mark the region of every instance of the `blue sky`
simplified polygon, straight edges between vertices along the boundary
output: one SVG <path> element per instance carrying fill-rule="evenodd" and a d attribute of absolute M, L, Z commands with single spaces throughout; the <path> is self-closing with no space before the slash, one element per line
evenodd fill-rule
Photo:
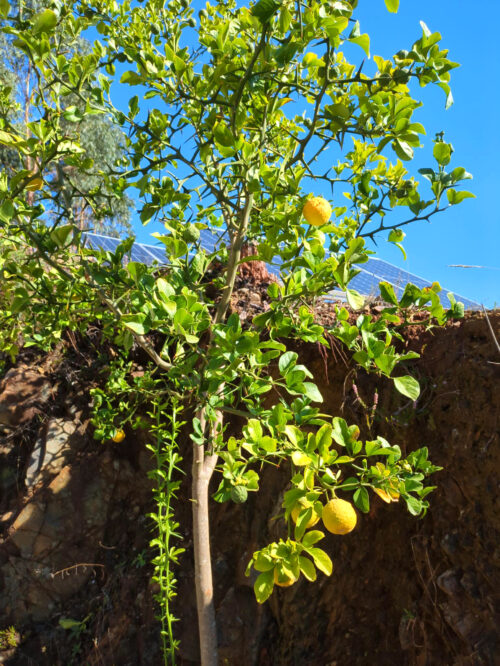
<path fill-rule="evenodd" d="M 500 23 L 500 1 L 487 0 L 479 7 L 465 0 L 401 0 L 398 15 L 385 12 L 383 0 L 359 0 L 358 13 L 362 31 L 371 35 L 371 53 L 388 57 L 401 48 L 405 48 L 420 36 L 419 20 L 423 20 L 431 30 L 442 33 L 442 48 L 448 48 L 450 59 L 461 64 L 460 68 L 453 70 L 451 82 L 455 103 L 447 112 L 444 108 L 444 92 L 427 88 L 422 91 L 423 106 L 414 116 L 427 128 L 427 136 L 423 137 L 424 149 L 420 151 L 427 157 L 432 153 L 432 140 L 436 132 L 445 130 L 445 139 L 453 144 L 455 150 L 451 166 L 464 166 L 475 178 L 465 186 L 476 195 L 476 199 L 470 199 L 425 223 L 406 227 L 407 236 L 405 242 L 408 258 L 405 263 L 398 251 L 387 243 L 379 243 L 379 256 L 429 280 L 438 280 L 441 285 L 490 307 L 500 304 L 500 212 L 495 202 L 500 183 L 498 156 L 500 152 L 499 112 L 500 94 L 495 75 L 499 64 L 498 45 L 498 27 Z M 498 269 L 448 268 L 450 264 L 479 265 Z"/>
<path fill-rule="evenodd" d="M 460 68 L 453 70 L 451 83 L 455 104 L 446 112 L 444 92 L 430 87 L 417 91 L 425 105 L 415 112 L 414 120 L 422 123 L 428 131 L 414 165 L 408 168 L 419 179 L 416 168 L 433 165 L 432 150 L 435 133 L 444 130 L 446 140 L 452 143 L 455 150 L 450 167 L 462 166 L 474 176 L 473 181 L 465 181 L 465 187 L 477 196 L 433 218 L 430 223 L 423 222 L 405 227 L 406 262 L 398 249 L 382 240 L 376 249 L 378 256 L 431 281 L 437 280 L 443 287 L 490 307 L 500 304 L 499 210 L 495 203 L 500 177 L 497 155 L 500 151 L 500 134 L 498 130 L 500 95 L 495 75 L 498 65 L 498 43 L 497 30 L 500 23 L 500 1 L 487 0 L 482 4 L 480 13 L 472 8 L 469 0 L 401 0 L 399 12 L 393 15 L 386 11 L 383 0 L 359 0 L 356 16 L 360 21 L 362 30 L 371 36 L 371 54 L 388 58 L 401 49 L 408 49 L 421 34 L 419 22 L 423 20 L 431 30 L 442 33 L 441 48 L 448 48 L 450 59 L 461 64 Z M 144 228 L 138 220 L 134 225 L 134 231 L 141 242 L 151 242 L 149 234 L 155 230 L 151 224 Z M 114 87 L 115 104 L 126 103 L 126 97 L 138 91 L 126 86 Z M 451 268 L 451 264 L 479 265 L 486 268 Z"/>

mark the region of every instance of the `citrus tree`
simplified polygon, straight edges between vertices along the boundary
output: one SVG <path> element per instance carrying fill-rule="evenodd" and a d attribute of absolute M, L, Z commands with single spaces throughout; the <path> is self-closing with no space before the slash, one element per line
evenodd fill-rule
<path fill-rule="evenodd" d="M 56 1 L 27 16 L 12 10 L 6 0 L 0 3 L 4 31 L 29 60 L 40 84 L 33 95 L 34 114 L 25 139 L 3 113 L 0 143 L 24 157 L 17 171 L 0 176 L 0 226 L 9 240 L 1 246 L 2 293 L 2 350 L 14 358 L 22 343 L 49 347 L 70 328 L 84 332 L 94 322 L 121 352 L 110 370 L 107 388 L 94 391 L 94 421 L 97 438 L 124 442 L 127 425 L 150 428 L 156 462 L 155 569 L 161 592 L 165 660 L 173 661 L 175 644 L 168 605 L 175 587 L 170 565 L 177 562 L 182 549 L 169 541 L 177 532 L 171 501 L 178 486 L 177 471 L 184 468 L 176 447 L 181 423 L 188 421 L 192 443 L 192 486 L 195 575 L 202 664 L 218 663 L 209 530 L 209 485 L 215 472 L 220 475 L 214 501 L 242 503 L 257 489 L 263 464 L 286 464 L 291 477 L 282 508 L 289 528 L 278 543 L 264 544 L 248 564 L 258 602 L 263 603 L 276 587 L 331 574 L 332 560 L 318 544 L 325 536 L 318 523 L 336 535 L 355 529 L 359 511 L 368 512 L 371 491 L 387 502 L 402 500 L 412 515 L 424 514 L 428 506 L 426 478 L 435 470 L 424 447 L 404 457 L 399 446 L 380 437 L 363 441 L 359 427 L 322 411 L 322 393 L 287 341 L 299 340 L 327 345 L 324 327 L 314 320 L 313 304 L 334 289 L 343 291 L 351 309 L 336 307 L 336 324 L 327 331 L 352 350 L 354 360 L 365 370 L 391 378 L 396 389 L 413 401 L 419 398 L 419 383 L 398 366 L 417 355 L 399 353 L 395 342 L 415 307 L 428 311 L 428 324 L 442 324 L 464 311 L 458 302 L 445 312 L 439 300 L 439 284 L 425 290 L 409 284 L 401 295 L 388 283 L 379 284 L 385 307 L 376 319 L 365 313 L 351 317 L 365 302 L 349 283 L 372 253 L 366 241 L 380 236 L 402 247 L 405 225 L 424 220 L 472 195 L 456 187 L 469 176 L 462 167 L 449 168 L 453 149 L 439 134 L 434 141 L 432 167 L 421 169 L 423 185 L 406 168 L 426 131 L 412 116 L 421 103 L 413 91 L 428 85 L 441 86 L 450 105 L 450 71 L 456 66 L 440 46 L 441 36 L 424 26 L 418 40 L 389 59 L 370 55 L 370 40 L 356 19 L 357 0 L 293 1 L 259 0 L 247 7 L 232 1 L 197 6 L 185 0 L 146 0 L 141 3 L 88 0 L 72 5 Z M 127 188 L 136 188 L 141 223 L 159 222 L 163 231 L 153 234 L 166 250 L 164 268 L 126 260 L 134 239 L 124 240 L 115 252 L 89 250 L 64 200 L 54 217 L 52 194 L 45 179 L 59 159 L 83 172 L 97 168 L 75 132 L 68 132 L 66 123 L 90 115 L 109 117 L 128 137 L 124 159 L 101 171 L 102 187 L 120 197 Z M 240 263 L 257 259 L 279 267 L 280 279 L 268 286 L 269 308 L 244 326 L 231 304 Z M 66 45 L 91 29 L 99 35 L 86 55 Z M 131 372 L 131 355 L 139 349 L 150 361 L 140 379 Z M 232 414 L 245 419 L 239 436 L 226 436 L 226 426 Z M 130 92 L 127 104 L 116 106 L 112 100 L 118 84 Z M 88 205 L 97 207 L 101 189 L 84 194 Z M 78 112 L 70 113 L 65 98 L 79 99 Z M 214 247 L 203 247 L 200 234 L 211 233 Z M 0 104 L 9 105 L 9 89 L 0 88 Z M 255 248 L 254 255 L 241 257 L 245 244 Z M 385 0 L 388 11 L 397 11 L 397 0 Z"/>

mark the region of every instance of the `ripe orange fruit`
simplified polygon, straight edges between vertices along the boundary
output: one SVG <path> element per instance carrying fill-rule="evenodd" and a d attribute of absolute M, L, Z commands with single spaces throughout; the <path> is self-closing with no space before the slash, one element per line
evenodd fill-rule
<path fill-rule="evenodd" d="M 112 441 L 116 443 L 118 443 L 122 442 L 125 438 L 125 432 L 121 429 L 120 429 L 116 431 L 114 436 L 112 437 Z"/>
<path fill-rule="evenodd" d="M 306 202 L 303 208 L 302 213 L 308 223 L 314 226 L 323 226 L 328 222 L 332 214 L 332 209 L 328 201 L 322 197 L 313 197 Z"/>
<path fill-rule="evenodd" d="M 322 520 L 327 530 L 334 534 L 343 535 L 352 531 L 356 525 L 357 521 L 357 515 L 354 508 L 350 502 L 336 498 L 329 501 L 323 509 L 322 514 Z"/>
<path fill-rule="evenodd" d="M 274 575 L 274 580 L 275 584 L 281 587 L 288 587 L 292 585 L 296 582 L 297 578 L 291 578 L 283 574 L 284 573 L 279 574 L 277 569 L 275 567 L 273 577 Z"/>
<path fill-rule="evenodd" d="M 316 513 L 312 507 L 306 506 L 301 504 L 297 504 L 291 511 L 291 517 L 296 524 L 300 513 L 303 509 L 312 508 L 312 514 L 306 526 L 306 530 L 313 526 L 319 521 L 319 517 Z"/>

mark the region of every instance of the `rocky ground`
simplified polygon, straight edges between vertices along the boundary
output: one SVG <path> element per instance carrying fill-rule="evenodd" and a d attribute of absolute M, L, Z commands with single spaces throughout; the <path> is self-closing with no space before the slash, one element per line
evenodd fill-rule
<path fill-rule="evenodd" d="M 221 664 L 247 666 L 449 665 L 500 664 L 500 535 L 498 354 L 482 312 L 428 333 L 417 325 L 406 332 L 406 346 L 424 353 L 411 367 L 424 389 L 416 405 L 395 394 L 389 381 L 375 379 L 356 369 L 338 344 L 323 352 L 315 344 L 297 347 L 302 361 L 312 370 L 325 398 L 325 411 L 364 425 L 365 434 L 381 434 L 407 451 L 426 444 L 432 460 L 445 469 L 434 477 L 438 488 L 431 498 L 431 510 L 423 520 L 415 520 L 399 505 L 375 501 L 369 514 L 360 518 L 356 531 L 344 537 L 329 536 L 323 542 L 334 563 L 333 576 L 275 592 L 268 603 L 258 607 L 244 570 L 253 550 L 280 534 L 279 509 L 288 475 L 280 470 L 265 470 L 261 490 L 242 505 L 215 505 L 212 517 L 213 552 Z M 89 420 L 90 388 L 99 381 L 107 356 L 97 353 L 99 339 L 70 337 L 48 356 L 26 349 L 0 382 L 0 663 L 15 665 L 155 665 L 161 662 L 148 552 L 151 525 L 146 516 L 151 509 L 150 462 L 144 446 L 146 433 L 129 432 L 121 444 L 95 442 Z M 179 664 L 198 664 L 192 558 L 191 509 L 186 478 L 176 508 L 187 549 L 178 572 L 177 634 L 181 641 Z M 232 304 L 244 322 L 267 308 L 265 289 L 243 274 Z M 376 388 L 380 395 L 373 423 L 369 424 L 358 396 L 371 407 Z M 327 325 L 334 321 L 333 305 L 321 303 L 315 314 Z M 496 332 L 500 330 L 499 312 L 489 314 Z M 183 443 L 185 460 L 189 465 L 189 443 Z"/>

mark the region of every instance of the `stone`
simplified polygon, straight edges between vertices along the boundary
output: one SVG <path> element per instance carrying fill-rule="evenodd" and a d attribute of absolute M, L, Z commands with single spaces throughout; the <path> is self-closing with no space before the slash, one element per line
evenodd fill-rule
<path fill-rule="evenodd" d="M 103 536 L 108 517 L 108 509 L 111 496 L 118 480 L 130 484 L 130 476 L 133 471 L 126 461 L 121 461 L 118 471 L 113 468 L 113 459 L 103 455 L 95 460 L 95 467 L 91 472 L 84 466 L 65 466 L 46 488 L 37 493 L 37 497 L 44 496 L 45 502 L 33 501 L 26 505 L 8 531 L 8 537 L 2 548 L 6 555 L 1 563 L 1 577 L 6 582 L 0 597 L 0 616 L 10 616 L 13 622 L 24 622 L 28 617 L 39 622 L 51 616 L 54 606 L 77 593 L 101 568 L 98 555 L 98 545 Z"/>
<path fill-rule="evenodd" d="M 26 474 L 26 486 L 32 487 L 41 481 L 45 480 L 51 476 L 58 474 L 68 461 L 71 450 L 71 440 L 77 428 L 77 423 L 60 418 L 50 419 L 45 433 L 40 436 L 37 441 L 30 457 Z"/>
<path fill-rule="evenodd" d="M 452 569 L 449 569 L 439 576 L 437 580 L 437 585 L 443 592 L 449 596 L 455 596 L 459 595 L 463 593 L 463 589 L 460 583 L 459 576 L 458 572 Z"/>
<path fill-rule="evenodd" d="M 54 547 L 54 541 L 50 538 L 40 533 L 36 538 L 32 549 L 33 557 L 38 558 L 44 556 L 50 552 Z"/>
<path fill-rule="evenodd" d="M 12 525 L 10 529 L 11 539 L 20 551 L 22 557 L 28 558 L 32 556 L 33 546 L 36 539 L 39 534 L 44 521 L 44 506 L 35 502 L 31 502 L 26 505 Z"/>

